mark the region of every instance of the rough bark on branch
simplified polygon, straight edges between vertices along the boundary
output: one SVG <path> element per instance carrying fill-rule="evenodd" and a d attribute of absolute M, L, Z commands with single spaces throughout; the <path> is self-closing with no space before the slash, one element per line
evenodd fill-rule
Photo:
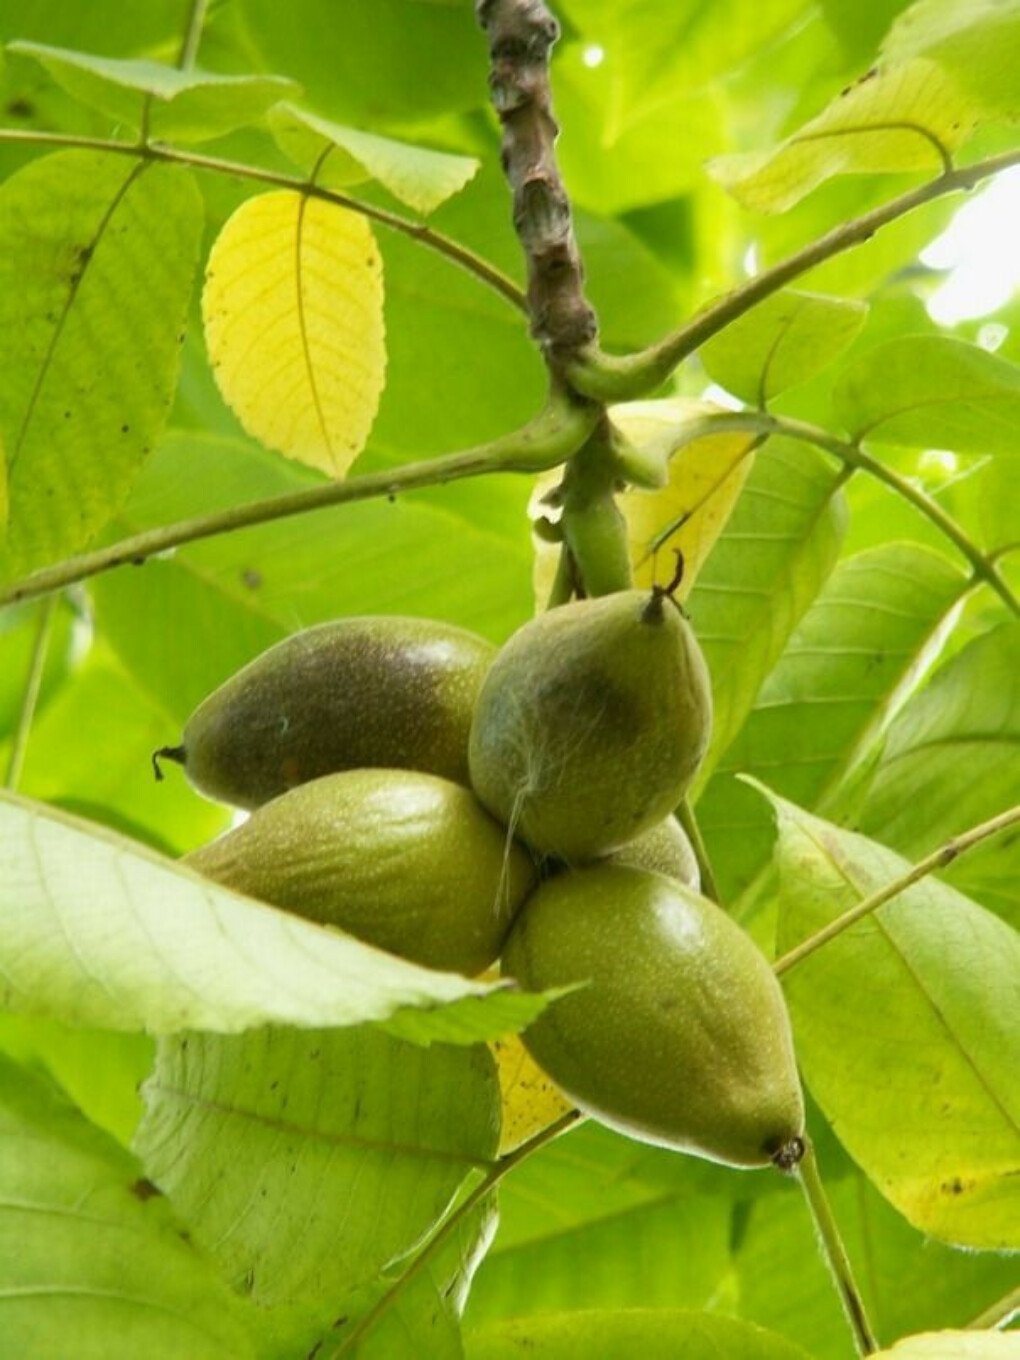
<path fill-rule="evenodd" d="M 489 82 L 492 101 L 503 127 L 502 160 L 513 195 L 513 221 L 526 256 L 528 273 L 527 296 L 532 333 L 542 346 L 553 367 L 595 338 L 598 329 L 594 312 L 583 294 L 583 269 L 574 234 L 569 201 L 558 172 L 553 148 L 559 130 L 553 115 L 549 77 L 549 53 L 559 34 L 558 24 L 542 0 L 477 0 L 476 13 L 489 41 L 491 64 Z"/>

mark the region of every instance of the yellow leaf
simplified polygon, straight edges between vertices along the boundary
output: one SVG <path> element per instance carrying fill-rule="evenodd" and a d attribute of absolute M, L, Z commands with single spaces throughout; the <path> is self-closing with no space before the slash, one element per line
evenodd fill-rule
<path fill-rule="evenodd" d="M 283 190 L 247 200 L 227 222 L 211 251 L 203 296 L 203 314 L 207 346 L 220 389 L 246 430 L 266 445 L 339 478 L 344 475 L 368 438 L 385 379 L 382 262 L 366 219 L 332 204 Z"/>
<path fill-rule="evenodd" d="M 512 1151 L 573 1108 L 573 1104 L 536 1063 L 518 1035 L 509 1035 L 491 1043 L 490 1048 L 496 1061 L 501 1091 L 502 1119 L 499 1155 L 503 1156 Z"/>
<path fill-rule="evenodd" d="M 635 585 L 666 584 L 674 574 L 676 549 L 684 556 L 684 575 L 676 597 L 681 600 L 687 598 L 701 568 L 727 521 L 753 464 L 754 435 L 733 432 L 690 438 L 692 425 L 721 408 L 705 402 L 677 398 L 624 404 L 610 409 L 613 422 L 633 445 L 668 459 L 668 482 L 660 491 L 632 489 L 621 494 L 617 501 L 626 521 Z M 537 538 L 533 579 L 538 609 L 544 608 L 553 583 L 559 547 Z M 550 514 L 542 499 L 557 481 L 555 472 L 539 479 L 530 505 L 533 520 Z"/>

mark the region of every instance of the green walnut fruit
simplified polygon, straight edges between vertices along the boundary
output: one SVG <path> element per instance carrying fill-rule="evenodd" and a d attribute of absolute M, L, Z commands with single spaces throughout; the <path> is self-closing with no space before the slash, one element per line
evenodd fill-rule
<path fill-rule="evenodd" d="M 698 861 L 689 838 L 677 820 L 671 815 L 617 850 L 609 858 L 610 863 L 657 872 L 676 879 L 696 892 L 700 891 L 701 881 Z"/>
<path fill-rule="evenodd" d="M 245 823 L 186 857 L 186 862 L 204 875 L 238 891 L 316 922 L 336 926 L 368 943 L 432 968 L 475 975 L 495 961 L 514 915 L 534 883 L 535 869 L 525 850 L 507 841 L 505 830 L 482 809 L 468 789 L 438 777 L 414 771 L 361 769 L 325 776 L 294 789 L 256 810 Z"/>
<path fill-rule="evenodd" d="M 690 1152 L 733 1166 L 794 1165 L 803 1151 L 804 1112 L 785 1000 L 770 966 L 750 938 L 716 905 L 662 875 L 612 864 L 571 871 L 546 882 L 528 899 L 509 935 L 501 970 L 532 990 L 586 984 L 555 1001 L 524 1033 L 524 1042 L 538 1063 L 578 1105 L 609 1126 L 641 1140 Z"/>
<path fill-rule="evenodd" d="M 691 627 L 664 590 L 634 590 L 558 607 L 524 625 L 500 650 L 481 687 L 471 729 L 469 753 L 471 783 L 484 805 L 536 851 L 576 863 L 613 851 L 665 817 L 680 801 L 704 754 L 711 728 L 711 690 L 706 666 Z"/>
<path fill-rule="evenodd" d="M 181 761 L 192 783 L 206 795 L 242 808 L 255 808 L 295 786 L 328 773 L 361 767 L 417 769 L 466 784 L 468 737 L 476 695 L 496 649 L 485 640 L 461 628 L 426 619 L 391 616 L 345 618 L 301 631 L 262 653 L 205 699 L 188 719 L 181 746 L 159 750 L 155 755 Z"/>

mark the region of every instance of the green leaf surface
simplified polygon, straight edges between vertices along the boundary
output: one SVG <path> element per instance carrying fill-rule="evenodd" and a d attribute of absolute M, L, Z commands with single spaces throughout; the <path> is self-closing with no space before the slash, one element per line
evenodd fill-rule
<path fill-rule="evenodd" d="M 645 1360 L 748 1360 L 807 1360 L 807 1353 L 782 1338 L 750 1324 L 717 1315 L 669 1309 L 633 1309 L 614 1312 L 599 1310 L 546 1314 L 524 1319 L 512 1319 L 466 1335 L 467 1360 L 509 1360 L 527 1355 L 535 1360 L 577 1360 L 578 1356 L 597 1355 L 600 1360 L 630 1360 L 639 1355 Z"/>
<path fill-rule="evenodd" d="M 959 1251 L 926 1238 L 891 1208 L 860 1172 L 836 1176 L 830 1160 L 820 1160 L 826 1190 L 871 1321 L 879 1338 L 890 1338 L 923 1328 L 954 1325 L 962 1318 L 978 1315 L 990 1300 L 1007 1293 L 1016 1278 L 1015 1260 L 1003 1255 Z M 759 1200 L 751 1205 L 736 1242 L 733 1266 L 738 1315 L 789 1337 L 817 1360 L 854 1360 L 856 1351 L 829 1272 L 818 1248 L 814 1228 L 803 1197 L 798 1193 Z"/>
<path fill-rule="evenodd" d="M 420 968 L 336 932 L 232 893 L 125 838 L 8 794 L 0 794 L 0 1000 L 7 1009 L 105 1028 L 163 1033 L 195 1028 L 232 1032 L 271 1023 L 317 1026 L 382 1021 L 406 1039 L 471 1043 L 526 1024 L 543 1005 L 539 997 L 492 989 L 458 976 Z"/>
<path fill-rule="evenodd" d="M 33 722 L 18 790 L 23 794 L 99 822 L 170 855 L 180 854 L 213 837 L 229 825 L 229 810 L 197 797 L 182 779 L 156 784 L 150 754 L 176 734 L 171 718 L 145 693 L 103 642 L 95 643 L 80 666 Z M 0 743 L 0 766 L 10 751 Z"/>
<path fill-rule="evenodd" d="M 181 69 L 145 59 L 122 60 L 19 40 L 8 45 L 9 51 L 36 59 L 65 91 L 83 103 L 104 112 L 118 123 L 136 129 L 146 126 L 149 136 L 165 140 L 202 141 L 221 136 L 260 119 L 272 105 L 296 93 L 296 82 L 274 76 L 235 76 Z"/>
<path fill-rule="evenodd" d="M 777 292 L 711 339 L 699 352 L 708 373 L 714 380 L 750 405 L 764 406 L 782 391 L 809 379 L 826 367 L 854 340 L 864 323 L 868 306 L 854 300 L 789 290 Z"/>
<path fill-rule="evenodd" d="M 148 1175 L 165 1192 L 203 1246 L 219 1261 L 231 1283 L 262 1305 L 303 1302 L 332 1304 L 415 1247 L 444 1212 L 467 1173 L 493 1158 L 498 1138 L 499 1097 L 494 1065 L 485 1046 L 419 1048 L 364 1026 L 344 1031 L 261 1030 L 244 1036 L 186 1035 L 160 1041 L 154 1072 L 144 1087 L 145 1112 L 134 1143 Z"/>
<path fill-rule="evenodd" d="M 895 21 L 882 46 L 883 56 L 896 60 L 921 54 L 933 60 L 952 75 L 983 110 L 1015 117 L 1020 111 L 1020 82 L 1016 81 L 1020 63 L 1020 8 L 1010 0 L 969 0 L 965 6 L 954 0 L 919 0 Z"/>
<path fill-rule="evenodd" d="M 936 673 L 929 685 L 908 704 L 892 725 L 858 821 L 859 829 L 908 857 L 919 858 L 962 831 L 988 820 L 1016 801 L 1020 783 L 1020 626 L 1012 623 L 975 639 Z M 1020 837 L 1009 831 L 975 847 L 944 870 L 943 877 L 1020 925 Z"/>
<path fill-rule="evenodd" d="M 438 151 L 344 126 L 289 104 L 282 104 L 269 115 L 270 128 L 279 146 L 307 175 L 313 175 L 316 183 L 340 189 L 373 178 L 383 185 L 394 197 L 423 214 L 430 214 L 445 200 L 460 191 L 479 169 L 478 159 Z"/>
<path fill-rule="evenodd" d="M 920 57 L 870 70 L 854 84 L 846 87 L 832 103 L 773 150 L 718 157 L 708 169 L 747 208 L 764 212 L 780 212 L 792 206 L 825 181 L 836 175 L 924 171 L 933 176 L 945 168 L 946 157 L 965 141 L 978 121 L 978 110 L 973 101 L 936 62 Z"/>
<path fill-rule="evenodd" d="M 951 888 L 929 876 L 795 966 L 784 978 L 801 1066 L 811 1090 L 845 1147 L 886 1197 L 915 1226 L 944 1242 L 992 1250 L 1017 1245 L 1017 1210 L 1020 1203 L 1020 1114 L 1015 1077 L 1020 1061 L 1020 938 L 1007 925 Z M 780 830 L 779 950 L 788 950 L 860 900 L 906 873 L 909 863 L 874 842 L 819 820 L 775 798 Z"/>
<path fill-rule="evenodd" d="M 20 606 L 9 607 L 0 612 L 0 745 L 14 730 L 18 722 L 38 631 L 42 603 L 31 603 Z M 74 659 L 73 632 L 74 612 L 66 607 L 59 607 L 51 620 L 45 660 L 36 709 L 37 714 L 43 710 L 69 677 Z"/>
<path fill-rule="evenodd" d="M 241 0 L 241 16 L 248 45 L 269 69 L 286 70 L 301 82 L 311 103 L 329 117 L 379 126 L 388 122 L 421 120 L 445 112 L 481 106 L 486 102 L 486 51 L 469 6 L 445 3 L 410 3 L 406 0 L 345 0 L 342 22 L 325 18 L 318 0 L 292 0 L 285 11 L 275 0 Z"/>
<path fill-rule="evenodd" d="M 412 497 L 352 504 L 271 523 L 189 546 L 139 569 L 112 573 L 92 584 L 98 620 L 122 660 L 152 696 L 181 722 L 210 691 L 266 647 L 302 627 L 347 614 L 398 613 L 443 618 L 502 641 L 531 611 L 530 550 L 521 528 L 499 525 L 497 533 L 482 525 L 488 498 L 501 496 L 502 488 L 479 483 L 477 502 L 466 496 L 461 509 Z M 116 528 L 117 536 L 253 500 L 281 495 L 315 484 L 313 479 L 249 444 L 182 432 L 169 435 L 146 467 Z M 518 478 L 522 494 L 527 495 L 527 479 Z M 445 543 L 441 557 L 433 551 L 438 541 Z M 157 745 L 177 737 L 170 729 Z"/>
<path fill-rule="evenodd" d="M 12 1357 L 73 1355 L 79 1360 L 243 1360 L 256 1354 L 238 1304 L 206 1260 L 186 1241 L 162 1200 L 140 1176 L 138 1163 L 105 1134 L 94 1127 L 44 1080 L 0 1057 L 0 1131 L 5 1151 L 0 1163 L 0 1330 L 3 1352 Z"/>
<path fill-rule="evenodd" d="M 856 439 L 867 439 L 922 448 L 937 447 L 964 453 L 1015 455 L 1020 449 L 1020 368 L 974 345 L 943 335 L 899 337 L 868 350 L 842 372 L 833 394 L 837 414 Z"/>
<path fill-rule="evenodd" d="M 780 659 L 763 684 L 751 713 L 698 802 L 698 817 L 727 901 L 738 895 L 767 863 L 774 840 L 773 820 L 758 794 L 733 777 L 742 772 L 756 775 L 777 792 L 811 810 L 828 806 L 853 767 L 865 756 L 940 647 L 970 586 L 968 577 L 948 560 L 914 544 L 892 543 L 858 554 L 840 563 L 790 639 Z"/>
<path fill-rule="evenodd" d="M 201 202 L 189 170 L 80 151 L 68 151 L 31 163 L 0 187 L 0 437 L 6 449 L 10 498 L 7 541 L 0 548 L 0 576 L 18 573 L 80 547 L 119 509 L 143 460 L 162 429 L 176 384 L 179 344 L 196 267 L 201 223 Z"/>
<path fill-rule="evenodd" d="M 498 1219 L 494 1192 L 456 1223 L 449 1238 L 430 1256 L 423 1268 L 415 1269 L 412 1257 L 399 1262 L 396 1266 L 337 1310 L 344 1323 L 332 1325 L 323 1338 L 315 1360 L 332 1360 L 350 1352 L 351 1330 L 373 1309 L 379 1310 L 365 1324 L 357 1339 L 356 1360 L 417 1360 L 425 1354 L 432 1360 L 462 1360 L 464 1353 L 459 1319 L 474 1275 L 490 1243 Z"/>
<path fill-rule="evenodd" d="M 820 589 L 835 563 L 846 520 L 837 475 L 818 454 L 785 440 L 771 441 L 756 457 L 754 468 L 717 544 L 701 571 L 688 602 L 691 620 L 705 653 L 713 683 L 714 721 L 711 747 L 700 777 L 703 782 L 741 727 L 762 682 L 782 652 L 787 638 Z"/>

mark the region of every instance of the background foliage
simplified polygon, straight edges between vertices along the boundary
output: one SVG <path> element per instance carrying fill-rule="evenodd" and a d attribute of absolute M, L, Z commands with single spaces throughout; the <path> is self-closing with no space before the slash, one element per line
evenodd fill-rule
<path fill-rule="evenodd" d="M 0 798 L 0 1334 L 11 1355 L 152 1356 L 705 1356 L 843 1359 L 855 1350 L 796 1185 L 769 1173 L 732 1173 L 584 1126 L 522 1159 L 493 1190 L 500 1094 L 483 1040 L 524 1026 L 541 1003 L 414 967 L 205 885 L 168 863 L 230 822 L 177 778 L 154 784 L 148 753 L 175 739 L 194 704 L 253 655 L 298 628 L 344 614 L 399 612 L 449 619 L 501 642 L 545 600 L 552 566 L 527 529 L 533 478 L 499 472 L 238 528 L 16 603 L 21 577 L 150 529 L 325 485 L 331 475 L 380 473 L 507 434 L 541 408 L 546 375 L 514 293 L 523 275 L 486 87 L 487 53 L 468 1 L 212 0 L 193 59 L 203 7 L 180 0 L 56 0 L 0 7 L 0 467 L 0 762 L 11 792 Z M 724 901 L 769 953 L 781 953 L 952 837 L 1008 808 L 1020 783 L 1020 670 L 1015 465 L 1020 449 L 1019 304 L 946 328 L 925 307 L 940 279 L 917 258 L 959 207 L 958 195 L 935 193 L 737 317 L 618 422 L 668 484 L 624 494 L 637 579 L 661 566 L 647 547 L 682 519 L 691 615 L 713 674 L 717 725 L 695 805 Z M 635 351 L 825 233 L 959 165 L 1018 154 L 1020 8 L 1012 1 L 904 0 L 562 0 L 553 78 L 563 168 L 605 352 Z M 788 992 L 822 1171 L 880 1343 L 945 1329 L 940 1355 L 1002 1356 L 1015 1337 L 986 1330 L 1015 1304 L 1018 1148 L 1020 835 L 1015 828 L 962 856 L 790 972 Z M 310 176 L 376 215 L 348 215 L 285 188 Z M 312 289 L 294 296 L 280 263 L 298 224 Z M 179 158 L 145 158 L 138 137 L 179 149 Z M 430 1254 L 414 1255 L 458 1201 Z"/>

